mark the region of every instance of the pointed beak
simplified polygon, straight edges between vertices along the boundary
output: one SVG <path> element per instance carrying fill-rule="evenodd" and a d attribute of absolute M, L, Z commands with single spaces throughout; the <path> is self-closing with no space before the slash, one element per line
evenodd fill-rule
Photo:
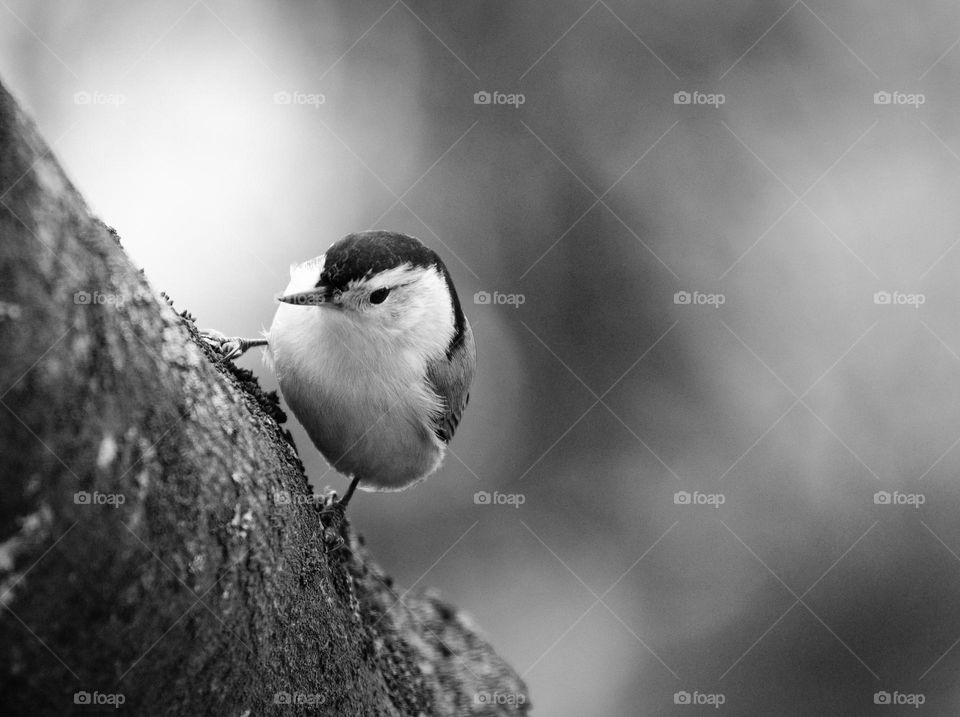
<path fill-rule="evenodd" d="M 323 286 L 319 286 L 307 291 L 278 296 L 277 299 L 281 302 L 293 305 L 308 306 L 317 306 L 333 308 L 340 308 L 339 304 L 335 303 L 333 291 L 329 287 Z"/>

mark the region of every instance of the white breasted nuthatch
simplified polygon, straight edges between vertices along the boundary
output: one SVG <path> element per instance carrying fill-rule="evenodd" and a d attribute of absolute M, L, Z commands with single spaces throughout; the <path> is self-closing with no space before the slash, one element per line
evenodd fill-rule
<path fill-rule="evenodd" d="M 383 231 L 371 231 L 347 235 L 315 259 L 291 267 L 291 278 L 265 339 L 227 339 L 213 331 L 204 335 L 231 359 L 252 347 L 265 344 L 284 399 L 328 462 L 352 481 L 339 505 L 344 508 L 358 485 L 363 490 L 400 490 L 424 479 L 440 465 L 448 442 L 452 439 L 467 403 L 476 364 L 474 337 L 449 273 L 440 257 L 414 237 Z"/>

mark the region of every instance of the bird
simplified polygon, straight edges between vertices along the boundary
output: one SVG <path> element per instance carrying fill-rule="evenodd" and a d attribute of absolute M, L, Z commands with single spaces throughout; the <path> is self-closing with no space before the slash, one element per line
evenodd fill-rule
<path fill-rule="evenodd" d="M 350 480 L 348 490 L 334 505 L 344 511 L 357 488 L 367 491 L 400 491 L 424 480 L 439 467 L 468 403 L 477 363 L 475 340 L 448 269 L 438 254 L 414 237 L 394 232 L 375 230 L 350 234 L 333 243 L 321 256 L 290 266 L 290 281 L 283 293 L 271 326 L 261 339 L 228 338 L 213 329 L 201 333 L 227 359 L 237 358 L 252 347 L 266 346 L 265 361 L 275 372 L 283 398 L 327 462 Z"/>

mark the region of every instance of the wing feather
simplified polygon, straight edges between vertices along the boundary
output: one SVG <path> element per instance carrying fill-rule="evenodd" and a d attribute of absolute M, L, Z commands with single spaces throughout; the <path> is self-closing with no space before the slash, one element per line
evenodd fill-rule
<path fill-rule="evenodd" d="M 434 418 L 433 425 L 435 433 L 442 442 L 447 443 L 453 438 L 469 399 L 469 389 L 474 375 L 476 363 L 476 350 L 470 322 L 466 322 L 463 340 L 449 356 L 443 355 L 429 363 L 427 367 L 427 380 L 431 388 L 441 399 L 441 410 Z"/>

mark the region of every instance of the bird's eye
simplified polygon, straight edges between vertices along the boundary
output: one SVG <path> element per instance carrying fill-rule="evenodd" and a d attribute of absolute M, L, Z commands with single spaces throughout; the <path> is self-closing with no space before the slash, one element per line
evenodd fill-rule
<path fill-rule="evenodd" d="M 372 304 L 380 304 L 384 302 L 388 296 L 390 292 L 390 288 L 381 288 L 376 290 L 371 293 L 369 299 Z"/>

